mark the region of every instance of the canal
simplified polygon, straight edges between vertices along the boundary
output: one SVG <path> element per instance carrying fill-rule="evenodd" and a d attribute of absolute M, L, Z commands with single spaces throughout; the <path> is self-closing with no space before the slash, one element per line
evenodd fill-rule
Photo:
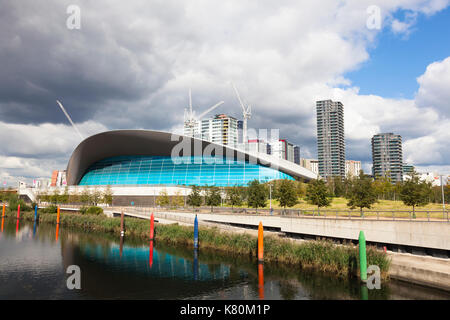
<path fill-rule="evenodd" d="M 42 224 L 37 226 L 22 221 L 18 226 L 15 219 L 4 219 L 0 236 L 0 299 L 226 299 L 241 300 L 264 299 L 443 299 L 450 299 L 450 293 L 392 280 L 381 284 L 381 290 L 369 290 L 362 288 L 357 279 L 340 279 L 333 276 L 274 264 L 257 265 L 255 261 L 246 257 L 237 258 L 209 250 L 201 250 L 197 252 L 187 248 L 170 246 L 159 242 L 154 243 L 126 237 L 121 242 L 119 237 L 63 228 L 57 231 L 55 226 Z M 81 272 L 81 289 L 68 289 L 66 280 L 73 275 L 67 272 L 68 266 L 77 265 Z"/>

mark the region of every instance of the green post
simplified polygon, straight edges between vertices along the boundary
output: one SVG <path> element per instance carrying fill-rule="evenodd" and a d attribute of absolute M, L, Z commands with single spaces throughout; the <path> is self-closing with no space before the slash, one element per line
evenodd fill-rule
<path fill-rule="evenodd" d="M 366 243 L 365 236 L 363 231 L 360 231 L 359 238 L 359 246 L 360 266 L 360 277 L 362 282 L 366 282 L 367 280 L 367 266 L 366 247 Z"/>

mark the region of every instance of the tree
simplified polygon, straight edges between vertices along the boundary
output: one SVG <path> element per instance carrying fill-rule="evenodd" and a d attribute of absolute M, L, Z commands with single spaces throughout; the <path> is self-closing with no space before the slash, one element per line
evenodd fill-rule
<path fill-rule="evenodd" d="M 363 215 L 363 208 L 367 208 L 370 209 L 373 204 L 377 202 L 377 193 L 375 188 L 372 182 L 372 178 L 364 174 L 362 169 L 358 178 L 354 180 L 351 188 L 347 198 L 349 200 L 347 204 L 351 209 L 358 207 L 360 208 L 361 218 Z"/>
<path fill-rule="evenodd" d="M 419 177 L 416 172 L 413 172 L 411 178 L 406 180 L 403 184 L 400 191 L 400 197 L 405 205 L 412 206 L 413 210 L 413 218 L 416 218 L 415 211 L 415 206 L 424 206 L 429 203 L 430 196 L 432 191 L 431 187 L 431 183 L 424 181 L 420 181 Z"/>
<path fill-rule="evenodd" d="M 211 212 L 213 212 L 213 207 L 215 206 L 219 206 L 221 203 L 221 195 L 220 191 L 218 187 L 208 187 L 206 188 L 205 197 L 205 204 L 211 207 Z"/>
<path fill-rule="evenodd" d="M 166 190 L 164 189 L 160 191 L 159 196 L 156 201 L 156 204 L 163 207 L 166 206 L 168 206 L 170 203 L 170 199 Z"/>
<path fill-rule="evenodd" d="M 51 200 L 50 198 L 51 203 L 56 205 L 59 201 L 59 192 L 58 188 L 55 188 L 51 196 Z"/>
<path fill-rule="evenodd" d="M 108 205 L 111 206 L 113 202 L 113 193 L 110 185 L 108 185 L 104 191 L 102 195 L 102 201 L 103 203 Z"/>
<path fill-rule="evenodd" d="M 282 207 L 286 210 L 286 207 L 291 207 L 298 203 L 298 199 L 296 189 L 294 183 L 289 180 L 285 179 L 281 181 L 281 182 L 275 193 L 275 199 L 277 199 Z"/>
<path fill-rule="evenodd" d="M 89 188 L 87 187 L 89 186 L 85 186 L 82 191 L 81 193 L 80 200 L 83 205 L 89 205 L 91 202 L 91 193 Z"/>
<path fill-rule="evenodd" d="M 319 180 L 315 179 L 308 183 L 306 194 L 306 199 L 308 203 L 318 206 L 319 216 L 320 214 L 320 207 L 330 206 L 331 202 L 331 198 L 329 194 L 327 186 L 323 180 Z"/>
<path fill-rule="evenodd" d="M 62 204 L 67 204 L 69 201 L 69 195 L 68 186 L 66 186 L 62 195 L 59 196 L 59 199 Z"/>
<path fill-rule="evenodd" d="M 192 188 L 191 193 L 188 195 L 187 200 L 187 204 L 193 207 L 200 207 L 202 203 L 202 198 L 200 194 L 200 190 L 199 187 L 194 185 Z"/>
<path fill-rule="evenodd" d="M 234 206 L 241 206 L 243 202 L 242 192 L 241 188 L 237 186 L 234 186 L 227 189 L 226 190 L 226 195 L 227 203 L 231 205 L 233 209 Z"/>
<path fill-rule="evenodd" d="M 97 206 L 100 201 L 101 201 L 103 197 L 102 192 L 95 188 L 92 193 L 91 196 L 91 203 L 95 206 Z"/>
<path fill-rule="evenodd" d="M 267 204 L 268 193 L 264 184 L 262 184 L 257 180 L 256 179 L 248 183 L 248 185 L 249 185 L 247 190 L 248 196 L 248 205 L 251 207 L 256 208 L 256 212 L 258 207 L 265 207 Z"/>
<path fill-rule="evenodd" d="M 179 192 L 178 190 L 172 198 L 172 206 L 176 207 L 174 208 L 183 207 L 184 205 L 184 200 L 183 195 L 182 197 L 180 190 Z"/>

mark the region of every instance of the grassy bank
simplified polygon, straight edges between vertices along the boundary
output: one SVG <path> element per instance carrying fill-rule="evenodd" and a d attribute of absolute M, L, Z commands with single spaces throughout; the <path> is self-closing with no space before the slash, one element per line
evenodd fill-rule
<path fill-rule="evenodd" d="M 264 258 L 266 262 L 275 262 L 305 268 L 313 268 L 342 277 L 356 276 L 359 270 L 358 257 L 358 248 L 349 245 L 337 246 L 329 241 L 307 241 L 300 243 L 267 235 L 264 239 Z M 256 258 L 257 252 L 257 238 L 247 234 L 237 234 L 221 232 L 216 228 L 199 228 L 199 242 L 200 248 L 209 248 L 226 252 L 231 255 L 247 255 Z M 74 214 L 61 214 L 60 227 L 72 227 L 94 232 L 110 233 L 120 236 L 120 218 L 108 218 L 102 215 L 98 216 Z M 193 246 L 193 228 L 176 225 L 167 225 L 155 224 L 155 240 L 175 245 Z M 126 236 L 137 237 L 144 239 L 149 239 L 149 221 L 135 218 L 125 218 L 125 224 Z M 382 277 L 386 279 L 390 261 L 385 253 L 369 247 L 367 251 L 368 265 L 378 265 L 382 273 Z M 40 213 L 38 222 L 56 224 L 56 214 Z M 22 218 L 29 221 L 33 221 L 35 213 L 29 212 L 22 213 Z"/>

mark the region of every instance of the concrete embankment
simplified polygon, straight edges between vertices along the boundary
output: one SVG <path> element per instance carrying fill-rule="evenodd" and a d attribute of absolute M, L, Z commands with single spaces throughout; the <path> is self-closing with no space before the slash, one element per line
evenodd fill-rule
<path fill-rule="evenodd" d="M 413 283 L 432 287 L 448 291 L 450 291 L 450 259 L 444 259 L 427 256 L 423 256 L 401 253 L 388 252 L 391 262 L 389 273 L 390 277 L 396 279 Z"/>

